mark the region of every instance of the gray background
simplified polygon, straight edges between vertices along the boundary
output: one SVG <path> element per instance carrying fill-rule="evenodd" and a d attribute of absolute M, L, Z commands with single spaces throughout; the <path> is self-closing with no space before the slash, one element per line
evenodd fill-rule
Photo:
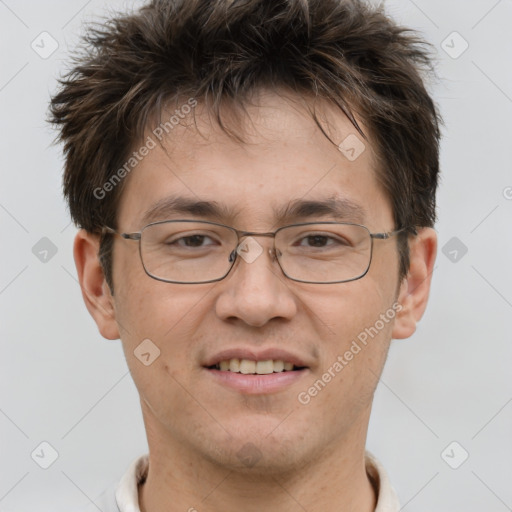
<path fill-rule="evenodd" d="M 512 511 L 512 404 L 510 322 L 512 310 L 512 239 L 511 235 L 512 201 L 511 143 L 512 127 L 512 2 L 508 0 L 449 1 L 441 0 L 388 0 L 388 10 L 396 19 L 422 32 L 437 48 L 439 81 L 431 86 L 445 119 L 437 229 L 440 244 L 428 310 L 415 335 L 409 340 L 394 341 L 376 395 L 367 446 L 383 463 L 406 511 Z M 54 134 L 44 121 L 50 93 L 55 90 L 57 76 L 64 70 L 68 48 L 74 46 L 83 22 L 103 14 L 106 10 L 139 4 L 134 2 L 0 0 L 0 117 L 2 264 L 0 268 L 1 357 L 0 416 L 1 449 L 0 466 L 0 511 L 77 511 L 122 475 L 130 462 L 147 449 L 137 392 L 127 369 L 119 341 L 102 340 L 82 301 L 72 257 L 74 229 L 61 196 L 62 148 L 50 146 Z M 39 466 L 51 462 L 51 450 L 41 442 L 51 443 L 59 456 L 47 470 Z M 50 56 L 52 39 L 39 35 L 46 30 L 59 46 Z"/>

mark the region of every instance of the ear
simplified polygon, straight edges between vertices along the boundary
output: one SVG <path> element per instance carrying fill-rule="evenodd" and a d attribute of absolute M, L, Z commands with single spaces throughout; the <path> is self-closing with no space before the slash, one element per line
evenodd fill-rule
<path fill-rule="evenodd" d="M 95 321 L 102 336 L 107 339 L 114 340 L 120 337 L 115 317 L 114 301 L 109 287 L 106 282 L 104 274 L 98 257 L 99 249 L 99 236 L 90 233 L 84 230 L 80 230 L 75 237 L 74 246 L 74 258 L 83 298 L 86 306 L 89 312 Z"/>
<path fill-rule="evenodd" d="M 409 337 L 415 332 L 417 323 L 423 315 L 427 305 L 430 289 L 432 274 L 437 252 L 437 234 L 433 228 L 421 228 L 415 237 L 409 240 L 410 256 L 410 267 L 407 275 L 402 282 L 399 293 L 398 302 L 402 305 L 402 309 L 397 312 L 391 338 L 398 339 L 404 339 Z"/>

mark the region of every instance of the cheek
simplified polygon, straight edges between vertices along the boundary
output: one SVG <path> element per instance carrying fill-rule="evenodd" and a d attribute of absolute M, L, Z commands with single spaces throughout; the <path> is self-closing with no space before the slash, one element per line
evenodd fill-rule
<path fill-rule="evenodd" d="M 161 282 L 152 278 L 146 274 L 141 261 L 137 244 L 133 243 L 114 252 L 113 262 L 114 294 L 116 317 L 119 325 L 122 341 L 133 348 L 144 339 L 149 338 L 159 345 L 163 342 L 163 337 L 170 334 L 174 326 L 178 324 L 193 307 L 193 295 L 191 291 L 174 284 Z"/>
<path fill-rule="evenodd" d="M 379 281 L 374 280 L 372 276 L 368 274 L 362 279 L 351 282 L 339 284 L 337 289 L 333 289 L 331 293 L 319 295 L 311 300 L 311 304 L 315 304 L 315 316 L 318 320 L 318 328 L 323 327 L 322 332 L 329 348 L 329 352 L 345 350 L 350 346 L 352 340 L 356 340 L 360 334 L 371 328 L 378 322 L 377 329 L 381 335 L 389 334 L 392 324 L 393 311 L 392 307 L 394 296 L 392 287 L 387 283 L 381 283 L 382 279 L 379 275 Z M 385 313 L 391 309 L 385 322 L 380 321 L 380 315 Z M 364 338 L 364 333 L 360 338 Z"/>
<path fill-rule="evenodd" d="M 393 295 L 389 288 L 383 289 L 382 284 L 376 282 L 367 275 L 363 280 L 343 284 L 343 293 L 339 291 L 333 295 L 314 302 L 317 306 L 316 314 L 324 324 L 322 332 L 328 333 L 323 336 L 322 347 L 322 359 L 319 370 L 314 377 L 317 383 L 316 387 L 321 389 L 322 398 L 319 402 L 326 401 L 333 404 L 338 413 L 347 406 L 355 411 L 370 403 L 389 348 L 395 312 L 393 306 Z"/>
<path fill-rule="evenodd" d="M 198 295 L 172 289 L 173 285 L 152 280 L 147 289 L 131 287 L 130 294 L 128 288 L 120 291 L 117 313 L 119 322 L 123 349 L 130 372 L 144 404 L 158 417 L 166 418 L 167 425 L 173 425 L 175 420 L 169 409 L 169 403 L 182 412 L 181 423 L 190 409 L 190 398 L 184 390 L 191 388 L 190 382 L 197 376 L 194 369 L 198 365 L 193 358 L 194 353 L 191 347 L 198 309 Z M 165 293 L 159 289 L 165 289 Z"/>
<path fill-rule="evenodd" d="M 211 285 L 196 287 L 159 282 L 144 275 L 139 278 L 139 286 L 120 286 L 116 312 L 125 356 L 135 382 L 141 394 L 154 397 L 149 402 L 158 403 L 158 396 L 174 396 L 174 398 L 166 400 L 167 404 L 181 401 L 183 390 L 179 383 L 187 387 L 194 383 L 200 369 L 197 359 L 197 344 L 200 340 L 200 327 L 214 321 L 211 316 L 211 296 L 209 292 Z M 151 365 L 145 366 L 148 361 Z"/>
<path fill-rule="evenodd" d="M 121 337 L 126 344 L 132 346 L 147 338 L 152 339 L 162 352 L 169 352 L 172 347 L 180 355 L 186 355 L 182 348 L 191 333 L 196 322 L 195 318 L 199 313 L 201 307 L 200 300 L 203 294 L 195 294 L 174 288 L 172 284 L 151 280 L 148 287 L 132 288 L 119 294 L 121 298 L 117 305 L 116 316 L 120 325 Z M 161 292 L 162 287 L 166 289 Z M 174 358 L 177 354 L 172 354 Z"/>

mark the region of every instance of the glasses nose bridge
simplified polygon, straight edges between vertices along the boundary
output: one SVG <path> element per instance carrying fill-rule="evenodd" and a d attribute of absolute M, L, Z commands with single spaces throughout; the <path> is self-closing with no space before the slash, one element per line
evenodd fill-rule
<path fill-rule="evenodd" d="M 273 238 L 272 247 L 268 249 L 269 253 L 275 261 L 277 255 L 277 251 L 275 245 L 276 235 L 279 231 L 271 232 L 259 232 L 245 231 L 235 230 L 237 235 L 237 245 L 235 249 L 235 253 L 243 242 L 242 239 L 248 237 L 264 237 Z"/>
<path fill-rule="evenodd" d="M 252 236 L 263 236 L 275 238 L 277 231 L 275 232 L 255 232 L 245 231 L 235 230 L 237 234 L 239 239 L 243 237 Z"/>

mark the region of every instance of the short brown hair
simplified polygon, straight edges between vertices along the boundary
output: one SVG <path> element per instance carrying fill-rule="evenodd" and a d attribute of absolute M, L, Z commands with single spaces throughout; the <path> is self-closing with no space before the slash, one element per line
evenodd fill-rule
<path fill-rule="evenodd" d="M 165 105 L 180 98 L 192 97 L 204 102 L 224 131 L 236 137 L 222 121 L 221 106 L 227 103 L 241 111 L 251 92 L 264 87 L 280 88 L 301 95 L 325 99 L 344 112 L 361 135 L 365 137 L 356 120 L 357 115 L 368 128 L 378 157 L 377 176 L 392 204 L 396 229 L 433 226 L 436 218 L 435 201 L 439 169 L 440 116 L 423 82 L 423 71 L 433 71 L 430 45 L 412 31 L 398 25 L 381 9 L 357 0 L 154 0 L 133 14 L 117 16 L 100 25 L 92 25 L 83 38 L 84 48 L 74 56 L 72 69 L 60 81 L 60 89 L 51 100 L 50 121 L 59 127 L 66 158 L 63 187 L 72 218 L 79 227 L 97 233 L 105 224 L 116 228 L 116 214 L 123 183 L 113 189 L 107 200 L 99 199 L 94 191 L 103 186 L 126 159 L 133 145 L 142 138 L 150 120 L 156 119 Z M 101 241 L 100 257 L 108 284 L 112 287 L 111 236 Z M 408 232 L 398 240 L 400 257 L 399 271 L 400 281 L 409 269 Z"/>

